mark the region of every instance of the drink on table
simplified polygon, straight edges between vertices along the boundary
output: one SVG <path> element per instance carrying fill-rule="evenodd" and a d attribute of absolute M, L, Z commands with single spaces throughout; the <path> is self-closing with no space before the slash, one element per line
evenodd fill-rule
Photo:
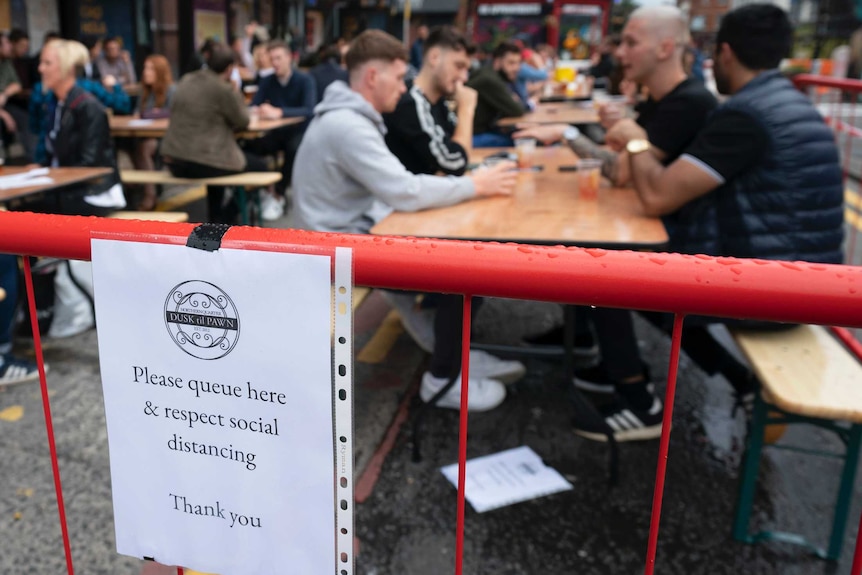
<path fill-rule="evenodd" d="M 596 199 L 600 185 L 601 179 L 601 160 L 595 159 L 581 159 L 578 163 L 577 177 L 579 194 L 582 199 Z"/>
<path fill-rule="evenodd" d="M 514 141 L 517 158 L 518 168 L 522 170 L 532 169 L 533 165 L 533 159 L 536 147 L 536 140 L 531 138 L 519 138 Z"/>

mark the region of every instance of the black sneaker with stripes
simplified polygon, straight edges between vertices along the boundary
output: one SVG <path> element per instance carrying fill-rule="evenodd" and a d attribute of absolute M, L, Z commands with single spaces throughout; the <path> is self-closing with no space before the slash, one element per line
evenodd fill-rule
<path fill-rule="evenodd" d="M 605 422 L 578 421 L 574 422 L 575 433 L 588 439 L 606 442 L 608 427 L 613 431 L 614 439 L 618 442 L 656 439 L 661 436 L 663 413 L 662 401 L 654 397 L 652 404 L 648 410 L 640 410 L 633 407 L 623 398 L 618 396 L 613 403 L 598 408 Z"/>

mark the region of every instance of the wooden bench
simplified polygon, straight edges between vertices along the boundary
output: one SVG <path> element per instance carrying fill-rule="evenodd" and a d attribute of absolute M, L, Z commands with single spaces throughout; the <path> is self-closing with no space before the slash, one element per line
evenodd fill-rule
<path fill-rule="evenodd" d="M 208 178 L 192 179 L 175 177 L 167 171 L 133 170 L 120 170 L 122 184 L 137 185 L 151 184 L 160 185 L 219 186 L 230 187 L 238 190 L 237 198 L 242 218 L 242 223 L 247 226 L 250 222 L 248 203 L 245 192 L 247 188 L 257 189 L 278 183 L 282 177 L 280 172 L 248 172 L 227 176 Z M 260 214 L 260 207 L 258 203 L 256 212 Z"/>
<path fill-rule="evenodd" d="M 735 539 L 750 543 L 765 540 L 776 540 L 806 546 L 820 557 L 832 560 L 839 558 L 852 495 L 862 436 L 862 367 L 856 357 L 846 350 L 826 327 L 803 325 L 788 330 L 768 332 L 732 330 L 733 337 L 751 364 L 762 386 L 755 401 L 741 476 L 741 482 L 733 534 Z M 835 433 L 847 447 L 843 454 L 821 453 L 844 460 L 828 548 L 824 549 L 809 542 L 797 534 L 767 531 L 751 534 L 748 529 L 756 487 L 759 463 L 767 424 L 810 424 Z M 775 448 L 812 453 L 819 452 L 776 444 Z"/>
<path fill-rule="evenodd" d="M 187 212 L 147 211 L 118 211 L 112 213 L 109 217 L 117 219 L 156 221 L 160 221 L 180 223 L 186 222 L 190 219 Z"/>

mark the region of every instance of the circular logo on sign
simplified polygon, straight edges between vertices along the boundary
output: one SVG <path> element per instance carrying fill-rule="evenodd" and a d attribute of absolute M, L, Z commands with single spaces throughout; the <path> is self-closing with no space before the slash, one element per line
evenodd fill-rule
<path fill-rule="evenodd" d="M 170 291 L 165 303 L 165 320 L 168 331 L 173 340 L 184 352 L 199 359 L 214 360 L 225 356 L 233 350 L 239 338 L 239 319 L 236 307 L 228 295 L 213 283 L 197 280 L 191 280 L 179 284 Z"/>

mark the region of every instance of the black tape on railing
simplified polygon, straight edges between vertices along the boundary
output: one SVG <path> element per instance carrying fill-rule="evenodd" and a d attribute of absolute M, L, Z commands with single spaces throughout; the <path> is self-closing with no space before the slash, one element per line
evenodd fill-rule
<path fill-rule="evenodd" d="M 224 236 L 231 226 L 227 224 L 204 223 L 196 227 L 189 236 L 186 245 L 188 247 L 211 252 L 220 249 L 222 240 Z"/>

